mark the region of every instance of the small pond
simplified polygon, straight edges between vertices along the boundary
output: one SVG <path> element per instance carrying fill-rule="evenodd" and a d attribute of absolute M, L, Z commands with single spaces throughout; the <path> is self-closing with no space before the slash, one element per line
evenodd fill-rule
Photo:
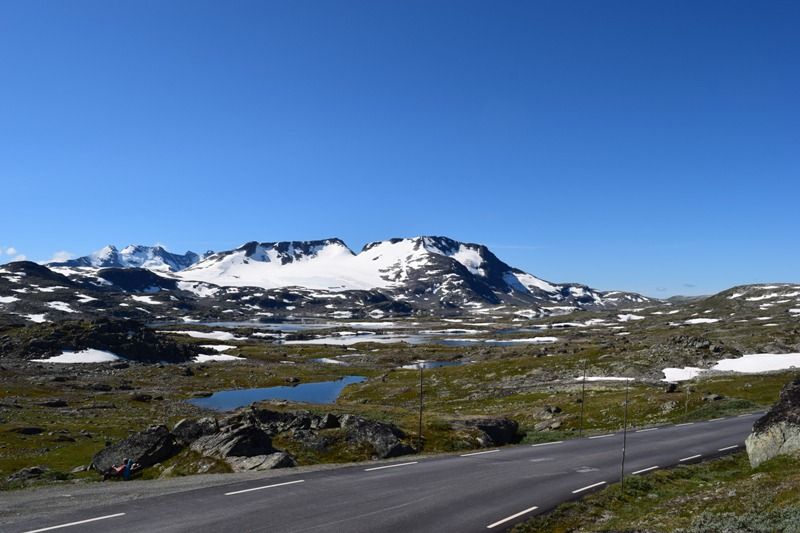
<path fill-rule="evenodd" d="M 341 379 L 323 382 L 308 383 L 291 386 L 279 386 L 259 388 L 219 391 L 207 397 L 191 399 L 189 402 L 200 407 L 224 411 L 232 410 L 249 405 L 254 402 L 265 400 L 282 400 L 322 404 L 334 403 L 344 388 L 348 385 L 363 382 L 366 378 L 362 376 L 346 376 Z"/>

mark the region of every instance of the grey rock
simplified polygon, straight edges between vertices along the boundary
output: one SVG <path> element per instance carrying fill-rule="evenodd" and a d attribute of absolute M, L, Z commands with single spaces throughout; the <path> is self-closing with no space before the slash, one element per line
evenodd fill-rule
<path fill-rule="evenodd" d="M 104 472 L 114 464 L 118 464 L 125 458 L 129 458 L 139 463 L 145 468 L 168 459 L 180 451 L 180 447 L 172 435 L 164 425 L 150 427 L 144 431 L 136 433 L 118 443 L 108 446 L 96 454 L 92 460 L 92 466 L 100 472 Z"/>
<path fill-rule="evenodd" d="M 414 449 L 400 441 L 406 436 L 401 430 L 392 424 L 368 420 L 352 415 L 343 415 L 340 420 L 341 427 L 345 430 L 346 438 L 349 442 L 359 444 L 366 444 L 372 447 L 376 458 L 388 458 L 413 453 Z"/>
<path fill-rule="evenodd" d="M 216 433 L 199 437 L 190 445 L 191 449 L 204 455 L 222 458 L 227 458 L 233 456 L 249 457 L 274 453 L 276 451 L 272 446 L 271 440 L 265 431 L 251 424 L 244 424 L 237 427 L 225 427 Z"/>
<path fill-rule="evenodd" d="M 506 444 L 519 442 L 522 436 L 519 432 L 519 427 L 517 422 L 511 419 L 503 417 L 491 418 L 465 420 L 461 422 L 465 427 L 479 429 L 483 434 L 483 438 L 479 437 L 479 442 L 485 446 L 497 446 Z M 548 421 L 543 424 L 543 429 L 550 428 L 556 422 Z M 557 407 L 550 407 L 550 414 L 562 411 Z"/>
<path fill-rule="evenodd" d="M 226 462 L 231 466 L 233 470 L 238 472 L 247 471 L 259 471 L 283 468 L 296 467 L 296 460 L 289 454 L 285 452 L 275 452 L 270 454 L 252 456 L 248 457 L 230 457 L 226 458 Z"/>
<path fill-rule="evenodd" d="M 10 475 L 7 479 L 9 482 L 14 481 L 23 481 L 40 478 L 50 470 L 45 466 L 31 466 L 19 470 Z"/>
<path fill-rule="evenodd" d="M 187 445 L 201 437 L 215 433 L 220 429 L 216 419 L 210 417 L 206 417 L 197 420 L 193 419 L 183 419 L 176 424 L 173 428 L 172 433 L 176 440 L 179 444 Z"/>
<path fill-rule="evenodd" d="M 800 450 L 800 379 L 796 379 L 784 387 L 776 404 L 761 418 L 755 422 L 752 433 L 747 438 L 745 443 L 751 466 L 755 467 L 779 455 L 788 454 Z"/>

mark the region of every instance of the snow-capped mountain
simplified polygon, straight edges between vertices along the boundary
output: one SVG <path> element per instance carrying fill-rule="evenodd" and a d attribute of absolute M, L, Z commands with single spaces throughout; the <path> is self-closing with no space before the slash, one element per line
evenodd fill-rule
<path fill-rule="evenodd" d="M 48 263 L 48 267 L 89 268 L 142 268 L 158 272 L 176 272 L 187 268 L 199 261 L 202 257 L 193 252 L 189 251 L 182 255 L 169 252 L 160 246 L 153 246 L 129 245 L 120 251 L 114 245 L 109 245 L 87 256 L 62 262 Z"/>
<path fill-rule="evenodd" d="M 295 287 L 325 291 L 380 290 L 397 300 L 423 302 L 433 306 L 453 307 L 477 302 L 494 304 L 509 303 L 520 305 L 607 306 L 632 297 L 625 303 L 646 302 L 644 297 L 619 293 L 607 299 L 603 293 L 582 285 L 560 285 L 551 283 L 507 265 L 483 245 L 456 241 L 446 237 L 417 237 L 393 239 L 369 243 L 357 255 L 340 239 L 281 242 L 250 242 L 234 250 L 213 254 L 175 275 L 184 280 L 211 283 L 222 286 L 253 287 L 268 289 Z"/>
<path fill-rule="evenodd" d="M 310 241 L 249 242 L 235 249 L 201 256 L 192 252 L 181 255 L 168 252 L 161 247 L 129 246 L 119 251 L 111 245 L 93 254 L 70 261 L 40 265 L 24 262 L 8 264 L 5 281 L 12 284 L 7 304 L 34 316 L 49 316 L 59 309 L 88 313 L 109 313 L 140 318 L 166 320 L 170 317 L 201 317 L 205 319 L 252 320 L 267 316 L 373 316 L 418 314 L 509 313 L 536 316 L 565 313 L 574 310 L 612 310 L 651 305 L 659 302 L 635 293 L 599 291 L 584 285 L 552 283 L 504 263 L 484 245 L 456 241 L 446 237 L 424 236 L 411 238 L 398 238 L 368 243 L 358 254 L 337 238 Z M 53 297 L 55 308 L 43 307 L 43 300 Z M 73 297 L 56 297 L 60 291 L 73 293 Z M 43 287 L 41 279 L 53 284 L 52 288 Z"/>

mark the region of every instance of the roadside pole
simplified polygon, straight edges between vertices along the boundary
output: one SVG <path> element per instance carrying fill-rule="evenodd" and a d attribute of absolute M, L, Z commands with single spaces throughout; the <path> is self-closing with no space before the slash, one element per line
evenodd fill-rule
<path fill-rule="evenodd" d="M 583 361 L 583 375 L 581 395 L 580 417 L 579 422 L 579 438 L 583 437 L 582 436 L 583 424 L 584 415 L 585 395 L 586 373 L 587 362 L 585 358 Z"/>
<path fill-rule="evenodd" d="M 685 390 L 685 410 L 684 417 L 687 421 L 688 420 L 688 416 L 689 396 L 689 386 L 688 382 L 684 382 L 685 384 L 684 388 Z"/>
<path fill-rule="evenodd" d="M 623 435 L 623 440 L 621 464 L 621 472 L 620 476 L 621 488 L 621 494 L 624 495 L 624 478 L 625 458 L 626 452 L 627 430 L 628 409 L 629 391 L 629 384 L 630 380 L 626 379 L 625 399 L 624 406 Z"/>
<path fill-rule="evenodd" d="M 420 362 L 419 365 L 419 407 L 418 430 L 418 440 L 417 453 L 421 453 L 422 447 L 422 434 L 423 412 L 423 373 L 424 363 Z"/>

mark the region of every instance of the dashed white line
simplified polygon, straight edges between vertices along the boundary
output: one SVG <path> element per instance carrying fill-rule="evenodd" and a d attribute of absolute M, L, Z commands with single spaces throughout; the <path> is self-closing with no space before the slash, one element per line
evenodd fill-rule
<path fill-rule="evenodd" d="M 654 466 L 647 468 L 636 471 L 631 474 L 634 475 L 635 475 L 643 473 L 654 470 L 659 468 L 659 466 Z"/>
<path fill-rule="evenodd" d="M 474 452 L 460 455 L 461 457 L 465 457 L 479 455 L 498 452 L 501 450 L 497 449 L 493 449 L 495 450 L 490 450 L 478 452 Z"/>
<path fill-rule="evenodd" d="M 109 515 L 83 520 L 49 527 L 28 531 L 24 533 L 38 533 L 63 528 L 79 525 L 102 520 L 123 516 L 127 513 L 118 513 L 116 514 Z"/>
<path fill-rule="evenodd" d="M 409 462 L 403 463 L 393 464 L 377 467 L 368 468 L 363 471 L 372 471 L 399 467 L 411 465 L 418 464 L 418 461 L 412 461 L 414 462 Z"/>
<path fill-rule="evenodd" d="M 300 483 L 304 482 L 304 480 L 296 480 L 294 481 L 274 484 L 236 491 L 225 493 L 226 496 L 235 495 L 265 489 L 282 486 Z"/>
<path fill-rule="evenodd" d="M 702 454 L 698 454 L 692 456 L 680 459 L 679 462 L 689 461 L 690 460 L 702 457 Z"/>
<path fill-rule="evenodd" d="M 683 423 L 675 425 L 675 427 L 680 427 L 692 425 L 695 423 L 693 422 L 689 422 L 687 423 Z"/>
<path fill-rule="evenodd" d="M 572 491 L 573 495 L 596 487 L 606 484 L 606 481 L 602 481 L 597 483 Z"/>
<path fill-rule="evenodd" d="M 720 421 L 726 419 L 723 417 L 719 417 L 721 418 L 716 418 L 708 420 L 708 422 Z"/>
<path fill-rule="evenodd" d="M 560 444 L 564 442 L 562 441 L 555 441 L 553 442 L 549 442 L 531 445 L 533 447 L 538 447 L 551 445 Z"/>
<path fill-rule="evenodd" d="M 718 449 L 720 452 L 729 450 L 734 449 L 739 447 L 739 445 L 734 445 L 730 446 Z"/>
<path fill-rule="evenodd" d="M 590 439 L 598 439 L 602 438 L 611 437 L 615 435 L 616 434 L 604 434 L 606 435 L 593 436 L 587 437 Z"/>
<path fill-rule="evenodd" d="M 649 428 L 645 429 L 637 430 L 636 433 L 648 432 L 657 430 L 660 428 Z"/>
<path fill-rule="evenodd" d="M 520 512 L 498 521 L 487 526 L 487 529 L 490 529 L 514 519 L 538 509 L 536 505 Z"/>

